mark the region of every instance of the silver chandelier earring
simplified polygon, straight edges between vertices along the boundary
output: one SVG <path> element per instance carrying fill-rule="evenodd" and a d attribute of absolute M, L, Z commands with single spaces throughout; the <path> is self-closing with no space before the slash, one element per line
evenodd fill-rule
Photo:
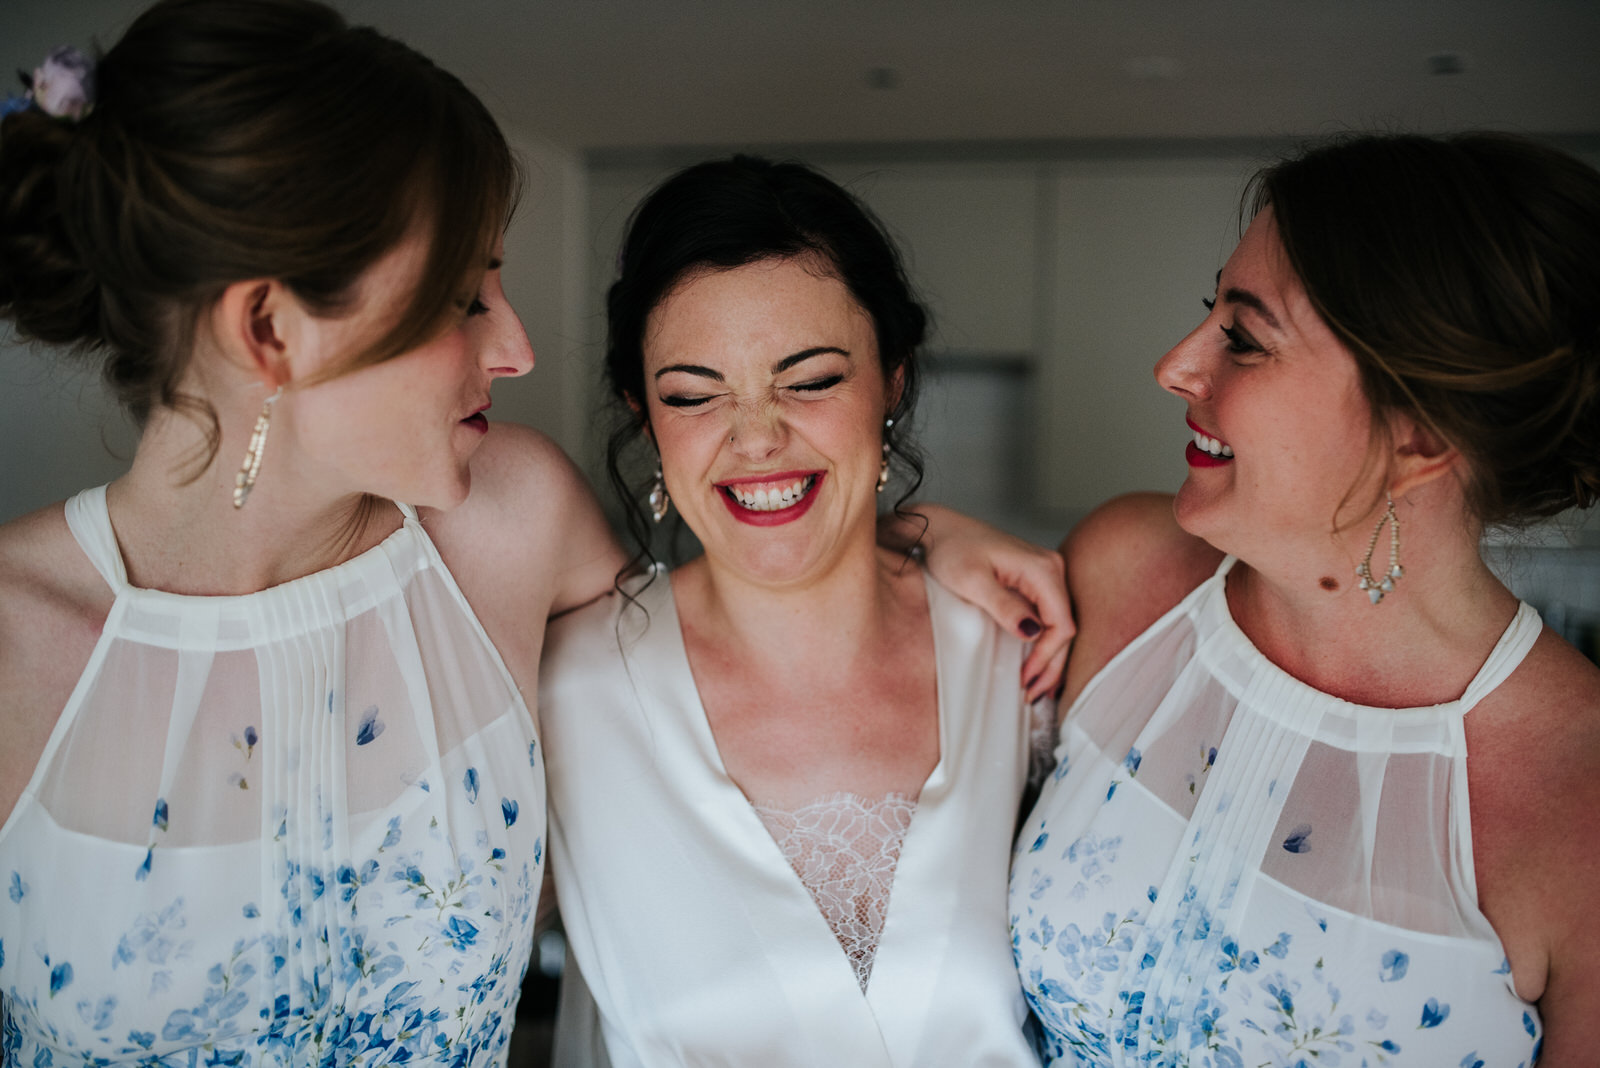
<path fill-rule="evenodd" d="M 886 436 L 894 424 L 894 419 L 885 419 L 884 429 L 885 433 L 885 439 L 882 445 L 882 455 L 879 474 L 877 480 L 876 491 L 881 494 L 888 484 L 890 476 L 890 460 L 891 448 Z"/>
<path fill-rule="evenodd" d="M 1396 583 L 1405 574 L 1399 562 L 1400 535 L 1398 518 L 1395 512 L 1392 497 L 1386 494 L 1386 511 L 1380 518 L 1372 534 L 1365 556 L 1356 568 L 1359 588 L 1366 592 L 1372 605 L 1378 605 L 1386 594 L 1393 591 Z M 1371 567 L 1374 550 L 1385 523 L 1390 524 L 1390 549 L 1389 568 L 1381 579 L 1374 579 Z"/>
<path fill-rule="evenodd" d="M 648 497 L 648 501 L 653 519 L 657 523 L 662 522 L 667 515 L 670 505 L 670 500 L 666 489 L 662 467 L 658 464 L 654 474 L 654 479 Z"/>
<path fill-rule="evenodd" d="M 242 508 L 251 492 L 259 474 L 269 429 L 273 406 L 281 396 L 283 390 L 281 384 L 274 393 L 265 398 L 262 409 L 255 423 L 244 460 L 236 476 L 232 505 L 237 509 Z"/>

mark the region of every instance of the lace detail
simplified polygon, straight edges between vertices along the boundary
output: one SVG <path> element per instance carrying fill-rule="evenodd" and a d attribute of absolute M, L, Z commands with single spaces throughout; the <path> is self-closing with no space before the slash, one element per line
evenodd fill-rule
<path fill-rule="evenodd" d="M 752 806 L 815 902 L 852 964 L 862 991 L 866 990 L 887 911 L 896 865 L 918 802 L 904 794 L 892 793 L 875 801 L 844 792 L 822 796 L 791 811 L 763 803 Z"/>

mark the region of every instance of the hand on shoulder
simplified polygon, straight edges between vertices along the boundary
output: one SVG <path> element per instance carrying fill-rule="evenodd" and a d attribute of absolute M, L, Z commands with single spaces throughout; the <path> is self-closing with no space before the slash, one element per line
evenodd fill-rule
<path fill-rule="evenodd" d="M 1061 545 L 1078 631 L 1068 669 L 1061 707 L 1065 711 L 1090 678 L 1124 647 L 1215 571 L 1224 554 L 1181 529 L 1173 516 L 1171 494 L 1134 493 L 1107 501 L 1076 525 Z"/>

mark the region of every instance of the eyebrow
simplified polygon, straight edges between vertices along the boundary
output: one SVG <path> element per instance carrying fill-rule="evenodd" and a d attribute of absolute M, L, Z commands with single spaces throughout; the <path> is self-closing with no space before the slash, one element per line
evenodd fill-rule
<path fill-rule="evenodd" d="M 1273 329 L 1282 329 L 1277 319 L 1261 298 L 1252 292 L 1238 287 L 1231 287 L 1221 293 L 1221 298 L 1225 303 L 1242 305 L 1256 311 Z M 1217 274 L 1217 285 L 1220 286 L 1221 270 Z"/>
<path fill-rule="evenodd" d="M 851 354 L 848 350 L 832 346 L 817 346 L 800 351 L 783 358 L 772 369 L 774 374 L 781 373 L 806 360 L 821 354 L 834 353 L 849 358 Z M 654 378 L 658 380 L 663 376 L 670 373 L 684 373 L 706 378 L 718 382 L 725 381 L 724 376 L 716 370 L 700 365 L 681 363 L 662 367 L 655 372 Z"/>

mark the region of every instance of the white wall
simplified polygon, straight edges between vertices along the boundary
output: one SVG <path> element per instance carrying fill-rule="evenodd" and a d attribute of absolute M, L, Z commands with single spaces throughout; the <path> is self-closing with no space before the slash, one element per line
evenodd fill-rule
<path fill-rule="evenodd" d="M 137 438 L 135 429 L 112 401 L 98 379 L 98 365 L 89 360 L 75 360 L 53 350 L 16 344 L 7 332 L 7 341 L 0 344 L 0 522 L 31 511 L 84 487 L 109 481 L 125 468 Z"/>
<path fill-rule="evenodd" d="M 1141 488 L 1175 489 L 1184 475 L 1182 406 L 1157 389 L 1150 372 L 1156 360 L 1200 319 L 1216 272 L 1236 241 L 1240 190 L 1258 158 L 1237 155 L 1152 159 L 925 161 L 811 159 L 871 205 L 902 248 L 913 283 L 933 311 L 936 329 L 925 352 L 933 366 L 954 366 L 943 393 L 936 374 L 919 415 L 921 436 L 932 452 L 927 496 L 981 509 L 987 517 L 1034 539 L 1054 542 L 1086 511 L 1113 494 Z M 592 167 L 590 186 L 596 248 L 591 300 L 609 279 L 625 216 L 642 195 L 679 160 Z M 977 383 L 983 363 L 1028 369 L 1021 390 L 997 377 L 989 388 Z M 1013 488 L 1004 504 L 972 482 L 975 477 Z M 1028 440 L 1020 453 L 1011 443 L 1019 427 Z M 1005 396 L 1013 397 L 1014 411 L 995 412 Z M 986 473 L 974 457 L 993 462 Z"/>

